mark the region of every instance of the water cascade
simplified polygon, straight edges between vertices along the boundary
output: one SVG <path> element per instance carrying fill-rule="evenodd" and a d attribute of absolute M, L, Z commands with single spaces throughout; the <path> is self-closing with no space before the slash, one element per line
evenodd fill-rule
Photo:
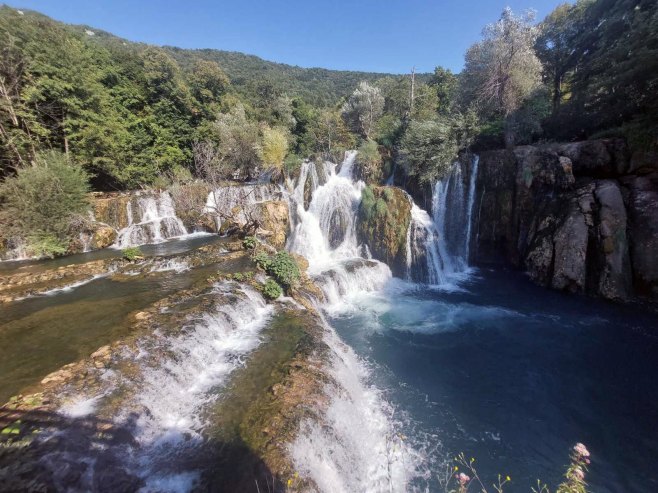
<path fill-rule="evenodd" d="M 214 215 L 219 212 L 226 215 L 231 213 L 236 207 L 240 207 L 235 217 L 236 221 L 246 221 L 246 212 L 244 208 L 263 202 L 273 200 L 278 200 L 282 197 L 279 189 L 276 185 L 268 184 L 248 184 L 241 186 L 232 186 L 234 185 L 220 187 L 208 194 L 205 210 Z M 220 229 L 222 217 L 216 216 L 216 227 Z"/>
<path fill-rule="evenodd" d="M 444 284 L 451 275 L 462 273 L 467 270 L 470 250 L 473 206 L 475 198 L 478 167 L 478 156 L 474 156 L 469 165 L 458 161 L 450 167 L 446 175 L 433 186 L 432 205 L 432 216 L 412 203 L 412 218 L 407 240 L 407 261 L 408 269 L 407 278 L 415 282 L 421 282 L 433 285 Z"/>
<path fill-rule="evenodd" d="M 177 217 L 171 196 L 168 192 L 161 192 L 155 195 L 143 195 L 136 198 L 136 210 L 133 209 L 132 201 L 128 202 L 127 207 L 128 226 L 119 231 L 115 246 L 120 248 L 153 243 L 158 243 L 170 238 L 186 235 L 188 231 L 182 221 Z M 134 223 L 134 216 L 138 218 Z"/>

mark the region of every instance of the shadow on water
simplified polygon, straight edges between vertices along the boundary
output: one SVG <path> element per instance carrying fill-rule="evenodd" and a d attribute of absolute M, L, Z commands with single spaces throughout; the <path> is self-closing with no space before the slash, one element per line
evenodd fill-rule
<path fill-rule="evenodd" d="M 72 418 L 61 414 L 47 411 L 12 409 L 4 407 L 0 409 L 0 429 L 4 429 L 0 437 L 0 492 L 29 491 L 88 491 L 98 493 L 126 493 L 138 491 L 147 484 L 137 467 L 126 467 L 126 453 L 131 454 L 140 448 L 132 436 L 138 415 L 132 413 L 124 424 L 119 425 L 114 422 L 93 417 Z M 238 440 L 223 443 L 216 440 L 206 440 L 182 461 L 169 461 L 167 474 L 176 474 L 182 466 L 187 471 L 193 468 L 211 474 L 203 474 L 201 481 L 194 485 L 194 491 L 276 493 L 284 491 L 283 484 L 273 476 L 265 464 Z"/>

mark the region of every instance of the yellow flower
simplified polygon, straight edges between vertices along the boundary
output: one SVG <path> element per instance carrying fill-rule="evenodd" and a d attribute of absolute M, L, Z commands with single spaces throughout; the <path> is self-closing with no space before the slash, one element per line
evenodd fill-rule
<path fill-rule="evenodd" d="M 507 476 L 506 477 L 506 481 L 511 481 L 511 479 L 509 475 Z"/>
<path fill-rule="evenodd" d="M 454 466 L 454 471 L 458 471 L 459 467 L 458 469 L 458 466 Z"/>
<path fill-rule="evenodd" d="M 287 484 L 288 487 L 290 487 L 292 483 L 292 479 L 288 479 Z"/>
<path fill-rule="evenodd" d="M 294 475 L 295 479 L 296 478 L 299 476 L 298 472 L 295 472 Z"/>

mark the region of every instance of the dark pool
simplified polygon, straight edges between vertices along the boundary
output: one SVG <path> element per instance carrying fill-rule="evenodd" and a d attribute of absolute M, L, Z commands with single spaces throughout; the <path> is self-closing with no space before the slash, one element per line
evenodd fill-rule
<path fill-rule="evenodd" d="M 416 289 L 394 282 L 387 292 L 352 299 L 346 312 L 333 315 L 332 323 L 346 342 L 373 365 L 375 383 L 385 390 L 413 443 L 429 454 L 428 469 L 441 473 L 444 458 L 461 452 L 476 459 L 480 474 L 493 482 L 499 473 L 513 477 L 507 492 L 529 492 L 539 477 L 555 489 L 567 464 L 569 451 L 575 442 L 585 442 L 593 456 L 588 479 L 592 492 L 639 492 L 658 491 L 658 316 L 639 306 L 622 306 L 583 297 L 567 295 L 537 287 L 519 273 L 496 270 L 479 270 L 451 291 Z M 433 478 L 429 482 L 430 491 L 440 490 Z"/>

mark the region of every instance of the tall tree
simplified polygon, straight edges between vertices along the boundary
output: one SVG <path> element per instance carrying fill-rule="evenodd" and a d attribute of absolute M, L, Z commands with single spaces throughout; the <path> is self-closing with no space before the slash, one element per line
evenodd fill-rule
<path fill-rule="evenodd" d="M 363 81 L 358 86 L 343 106 L 342 109 L 343 116 L 350 127 L 365 138 L 368 139 L 373 131 L 378 118 L 382 115 L 384 106 L 384 98 L 378 88 Z"/>
<path fill-rule="evenodd" d="M 521 16 L 515 15 L 510 8 L 505 8 L 497 22 L 489 25 L 483 30 L 483 40 L 470 47 L 466 54 L 466 61 L 462 78 L 467 97 L 477 102 L 485 108 L 502 117 L 505 123 L 505 143 L 507 147 L 513 146 L 515 139 L 515 125 L 511 118 L 514 113 L 541 83 L 541 64 L 533 51 L 538 31 L 533 23 L 534 13 L 528 12 Z"/>

